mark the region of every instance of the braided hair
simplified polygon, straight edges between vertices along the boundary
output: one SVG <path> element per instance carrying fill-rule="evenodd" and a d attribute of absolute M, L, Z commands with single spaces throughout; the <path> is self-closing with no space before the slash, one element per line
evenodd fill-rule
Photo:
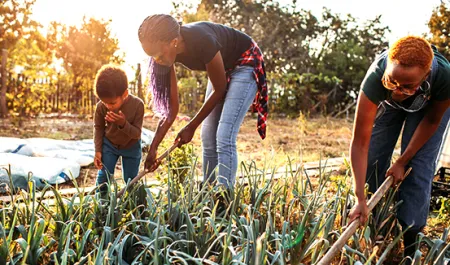
<path fill-rule="evenodd" d="M 159 42 L 169 42 L 178 37 L 180 33 L 181 24 L 176 21 L 172 16 L 164 14 L 157 14 L 146 17 L 140 26 L 138 32 L 138 36 L 141 43 L 149 45 Z M 170 108 L 169 104 L 170 94 L 170 73 L 171 67 L 166 66 L 156 63 L 154 59 L 150 57 L 148 72 L 149 70 L 149 81 L 148 90 L 152 95 L 152 105 L 154 112 L 163 117 L 167 117 Z"/>
<path fill-rule="evenodd" d="M 139 28 L 138 35 L 141 43 L 154 43 L 158 41 L 168 42 L 179 36 L 180 32 L 180 24 L 172 16 L 165 14 L 156 14 L 146 17 L 142 23 Z"/>

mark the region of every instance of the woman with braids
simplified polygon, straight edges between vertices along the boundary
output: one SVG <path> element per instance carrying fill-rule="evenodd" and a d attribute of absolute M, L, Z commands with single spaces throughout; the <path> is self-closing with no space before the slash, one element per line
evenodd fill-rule
<path fill-rule="evenodd" d="M 450 104 L 450 64 L 440 53 L 423 38 L 411 36 L 407 36 L 396 41 L 389 50 L 384 51 L 378 56 L 369 69 L 362 83 L 358 101 L 350 152 L 352 169 L 355 181 L 355 193 L 358 201 L 350 214 L 351 220 L 359 218 L 362 223 L 366 223 L 368 212 L 364 191 L 365 182 L 369 184 L 369 192 L 374 193 L 388 175 L 393 175 L 395 185 L 403 180 L 399 188 L 399 198 L 402 202 L 397 213 L 397 219 L 404 229 L 409 228 L 404 235 L 405 256 L 414 255 L 416 236 L 426 224 L 429 209 L 431 188 L 436 166 L 436 162 L 444 132 L 448 124 L 450 112 L 447 110 Z M 396 143 L 401 132 L 401 156 L 391 165 L 391 159 Z M 405 169 L 413 168 L 408 177 L 404 178 Z"/>
<path fill-rule="evenodd" d="M 268 98 L 263 59 L 261 51 L 255 42 L 247 34 L 226 26 L 209 22 L 197 22 L 181 26 L 172 16 L 163 14 L 148 16 L 142 23 L 139 29 L 139 39 L 144 50 L 151 58 L 149 67 L 150 77 L 149 88 L 153 97 L 153 108 L 161 117 L 145 163 L 145 168 L 150 171 L 155 170 L 159 163 L 156 159 L 157 148 L 176 118 L 179 108 L 177 84 L 174 63 L 178 62 L 190 69 L 196 71 L 206 71 L 209 78 L 204 103 L 194 117 L 178 134 L 175 140 L 180 146 L 190 142 L 196 130 L 202 122 L 201 136 L 202 144 L 204 181 L 216 181 L 216 166 L 218 171 L 217 182 L 226 187 L 234 186 L 237 167 L 237 153 L 236 142 L 237 134 L 247 111 L 252 104 L 258 113 L 257 129 L 262 139 L 266 136 L 267 102 Z"/>

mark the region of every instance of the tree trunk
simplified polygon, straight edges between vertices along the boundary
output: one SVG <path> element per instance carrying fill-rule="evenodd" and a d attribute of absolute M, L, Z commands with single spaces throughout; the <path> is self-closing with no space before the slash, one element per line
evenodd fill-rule
<path fill-rule="evenodd" d="M 60 97 L 61 99 L 60 90 L 60 85 L 61 87 L 60 79 L 60 75 L 58 72 L 58 78 L 56 86 L 56 106 L 54 111 L 59 112 L 60 104 Z"/>
<path fill-rule="evenodd" d="M 1 74 L 1 83 L 0 102 L 0 117 L 4 119 L 7 115 L 6 94 L 6 84 L 7 78 L 6 73 L 6 69 L 7 55 L 8 53 L 6 49 L 2 49 L 2 55 Z"/>
<path fill-rule="evenodd" d="M 142 88 L 142 79 L 141 68 L 140 63 L 138 63 L 137 68 L 137 73 L 136 78 L 137 83 L 138 97 L 145 101 L 145 100 Z"/>

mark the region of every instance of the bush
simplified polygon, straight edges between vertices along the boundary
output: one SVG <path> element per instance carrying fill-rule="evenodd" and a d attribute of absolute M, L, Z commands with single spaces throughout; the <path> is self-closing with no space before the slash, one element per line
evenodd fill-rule
<path fill-rule="evenodd" d="M 191 168 L 191 166 L 196 159 L 194 155 L 194 146 L 191 144 L 186 144 L 178 148 L 177 148 L 171 152 L 164 162 L 162 163 L 160 172 L 157 176 L 158 180 L 164 183 L 167 183 L 170 174 L 176 180 L 180 183 L 183 183 Z M 166 142 L 161 144 L 160 150 L 164 150 L 159 155 L 171 146 Z"/>

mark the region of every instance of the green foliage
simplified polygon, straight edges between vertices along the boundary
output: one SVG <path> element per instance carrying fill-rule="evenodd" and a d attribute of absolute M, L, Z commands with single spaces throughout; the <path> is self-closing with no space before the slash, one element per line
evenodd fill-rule
<path fill-rule="evenodd" d="M 155 190 L 136 185 L 123 197 L 117 198 L 117 184 L 113 181 L 108 187 L 108 198 L 100 198 L 95 192 L 85 193 L 81 188 L 72 196 L 64 197 L 55 188 L 48 186 L 42 191 L 44 195 L 49 192 L 53 195 L 54 203 L 50 204 L 46 199 L 36 197 L 34 185 L 30 183 L 31 193 L 19 193 L 10 203 L 0 202 L 0 261 L 7 264 L 49 264 L 51 259 L 56 264 L 102 264 L 106 260 L 112 264 L 316 264 L 345 229 L 348 209 L 354 199 L 346 176 L 336 178 L 325 172 L 313 179 L 289 165 L 281 176 L 276 174 L 276 169 L 256 168 L 253 164 L 240 166 L 244 177 L 238 180 L 234 189 L 225 190 L 219 186 L 197 185 L 194 162 L 189 169 L 185 179 L 179 179 L 168 170 L 168 181 Z M 394 200 L 396 190 L 392 190 L 379 204 L 376 215 L 348 241 L 341 254 L 334 260 L 333 264 L 382 264 L 394 253 L 402 234 L 396 231 L 395 210 L 398 205 Z M 446 264 L 450 246 L 444 241 L 448 234 L 446 229 L 441 238 L 429 238 L 421 235 L 419 239 L 425 247 L 418 250 L 416 264 Z"/>
<path fill-rule="evenodd" d="M 47 40 L 37 31 L 32 38 L 18 40 L 9 50 L 7 62 L 7 69 L 11 69 L 7 81 L 7 86 L 9 89 L 6 94 L 8 109 L 14 113 L 18 113 L 21 116 L 27 116 L 44 112 L 50 112 L 51 110 L 44 102 L 49 100 L 51 95 L 55 93 L 56 89 L 56 71 L 52 63 L 53 55 L 52 51 L 47 49 Z"/>
<path fill-rule="evenodd" d="M 196 158 L 194 156 L 194 146 L 191 144 L 186 144 L 172 151 L 168 157 L 167 162 L 161 165 L 162 171 L 156 178 L 166 184 L 170 176 L 177 180 L 177 183 L 183 183 L 185 179 L 189 173 L 192 164 Z M 160 150 L 164 150 L 169 148 L 168 142 L 163 142 L 161 145 Z"/>
<path fill-rule="evenodd" d="M 32 78 L 36 78 L 37 73 L 41 71 L 45 71 L 47 66 L 51 60 L 50 53 L 46 51 L 46 41 L 39 31 L 39 24 L 30 18 L 31 12 L 31 8 L 36 0 L 26 0 L 22 1 L 12 0 L 6 0 L 0 2 L 0 50 L 6 49 L 7 55 L 6 61 L 7 65 L 3 66 L 6 70 L 6 74 L 10 71 L 15 70 L 15 66 L 18 66 L 28 73 L 32 74 Z M 12 95 L 6 95 L 8 85 L 8 76 L 1 77 L 6 79 L 6 86 L 1 88 L 2 93 L 7 98 L 1 97 L 0 102 L 0 112 L 7 111 L 8 101 L 11 102 Z M 23 108 L 30 108 L 30 103 L 29 105 Z M 0 113 L 0 115 L 6 115 L 6 113 Z M 18 94 L 19 98 L 23 96 Z M 17 103 L 17 105 L 22 103 Z"/>
<path fill-rule="evenodd" d="M 48 112 L 52 110 L 48 108 L 42 103 L 51 95 L 51 91 L 47 90 L 48 86 L 47 84 L 41 83 L 44 81 L 36 82 L 30 79 L 26 79 L 24 80 L 11 80 L 10 83 L 16 83 L 15 90 L 11 93 L 6 93 L 7 99 L 7 104 L 8 108 L 15 113 L 18 113 L 20 117 L 34 115 L 43 112 Z"/>
<path fill-rule="evenodd" d="M 109 28 L 110 21 L 99 20 L 92 18 L 84 18 L 81 27 L 70 26 L 58 42 L 59 48 L 56 53 L 57 57 L 63 59 L 65 70 L 73 74 L 75 78 L 92 78 L 101 66 L 110 62 L 119 63 L 123 62 L 122 56 L 117 54 L 118 48 L 118 40 L 112 36 L 111 30 Z"/>
<path fill-rule="evenodd" d="M 113 37 L 109 28 L 109 21 L 84 18 L 82 26 L 78 27 L 73 26 L 69 27 L 53 21 L 47 30 L 46 38 L 36 30 L 26 38 L 18 40 L 10 47 L 7 60 L 7 67 L 9 74 L 7 81 L 7 105 L 9 110 L 22 116 L 26 116 L 55 111 L 64 111 L 87 112 L 92 111 L 92 107 L 96 100 L 92 92 L 93 81 L 96 73 L 102 65 L 110 62 L 123 63 L 123 54 L 118 53 L 118 40 Z"/>
<path fill-rule="evenodd" d="M 438 212 L 439 213 L 438 218 L 445 220 L 447 220 L 448 216 L 450 216 L 450 198 L 439 196 L 439 198 L 437 198 L 437 203 L 441 204 Z"/>
<path fill-rule="evenodd" d="M 182 71 L 177 71 L 181 76 L 178 80 L 178 84 L 180 107 L 180 112 L 183 113 L 190 114 L 194 113 L 199 110 L 203 103 L 205 99 L 205 94 L 207 83 L 207 76 L 203 73 L 196 73 L 190 75 L 183 70 L 179 69 Z"/>
<path fill-rule="evenodd" d="M 174 16 L 186 23 L 203 20 L 208 20 L 227 25 L 243 31 L 252 37 L 263 50 L 269 78 L 270 98 L 269 106 L 272 112 L 280 112 L 290 115 L 295 115 L 302 111 L 311 113 L 336 114 L 354 101 L 365 73 L 377 52 L 386 45 L 385 35 L 388 29 L 380 24 L 379 17 L 363 23 L 350 16 L 340 16 L 325 8 L 320 16 L 316 17 L 310 11 L 301 9 L 296 1 L 283 5 L 276 1 L 269 0 L 255 1 L 223 1 L 203 0 L 197 5 L 184 1 L 174 0 Z M 12 21 L 20 17 L 15 23 L 3 23 L 5 35 L 0 37 L 0 45 L 7 42 L 12 57 L 9 69 L 23 68 L 23 74 L 32 79 L 47 78 L 53 79 L 65 77 L 67 85 L 60 88 L 58 95 L 64 98 L 65 106 L 59 109 L 63 103 L 59 103 L 58 109 L 64 111 L 85 111 L 87 105 L 92 106 L 95 99 L 90 92 L 95 74 L 101 65 L 111 62 L 123 63 L 123 54 L 118 54 L 118 41 L 111 34 L 109 21 L 84 18 L 81 26 L 68 26 L 53 22 L 47 30 L 47 37 L 40 36 L 37 24 L 29 19 L 34 0 L 25 1 L 7 0 L 0 7 L 5 21 Z M 204 100 L 207 81 L 206 73 L 194 73 L 177 65 L 180 94 L 181 111 L 189 114 L 197 112 Z M 445 31 L 445 9 L 441 6 L 440 13 L 436 11 L 429 24 L 441 29 L 433 35 L 440 37 Z M 310 77 L 311 83 L 299 83 L 295 76 L 316 75 L 322 82 Z M 31 112 L 41 112 L 49 109 L 33 107 Z M 439 49 L 448 49 L 444 39 Z M 55 94 L 54 88 L 48 89 L 46 93 Z M 50 100 L 43 95 L 35 94 L 43 100 Z M 303 97 L 298 98 L 299 93 L 303 93 Z M 22 43 L 16 44 L 21 39 Z"/>
<path fill-rule="evenodd" d="M 98 70 L 103 65 L 109 63 L 123 63 L 123 54 L 118 54 L 118 40 L 113 37 L 109 27 L 110 21 L 99 20 L 92 18 L 84 18 L 81 27 L 70 26 L 68 29 L 57 24 L 52 24 L 53 29 L 52 40 L 56 47 L 56 57 L 62 59 L 64 68 L 71 77 L 72 83 L 71 93 L 77 104 L 74 105 L 78 106 L 81 100 L 83 92 L 91 91 L 94 78 Z"/>
<path fill-rule="evenodd" d="M 302 110 L 313 113 L 328 114 L 327 106 L 332 107 L 340 98 L 336 95 L 342 90 L 341 83 L 342 81 L 335 77 L 324 76 L 321 72 L 320 74 L 306 73 L 301 74 L 297 73 L 276 74 L 272 73 L 268 75 L 271 80 L 275 80 L 278 82 L 272 82 L 270 94 L 272 101 L 271 109 L 276 112 L 283 112 L 291 116 L 295 116 Z M 327 91 L 323 90 L 327 87 Z"/>
<path fill-rule="evenodd" d="M 191 22 L 205 19 L 230 26 L 244 32 L 253 38 L 261 48 L 264 54 L 266 69 L 268 73 L 270 106 L 271 112 L 279 112 L 291 115 L 295 115 L 302 111 L 325 114 L 336 114 L 354 101 L 359 91 L 359 87 L 368 68 L 378 52 L 388 44 L 385 35 L 389 30 L 380 24 L 380 17 L 363 22 L 357 20 L 349 15 L 344 17 L 324 8 L 321 18 L 314 16 L 310 11 L 301 9 L 295 1 L 283 6 L 277 1 L 266 0 L 258 1 L 224 1 L 204 0 L 196 7 L 177 0 L 174 5 L 176 14 L 185 22 Z M 192 77 L 189 73 L 183 72 L 181 77 L 186 78 Z M 198 81 L 205 91 L 206 84 Z"/>
<path fill-rule="evenodd" d="M 0 3 L 0 49 L 7 49 L 15 46 L 16 42 L 22 39 L 32 39 L 35 34 L 39 34 L 37 31 L 38 23 L 30 18 L 31 12 L 31 8 L 34 4 L 36 0 L 2 0 Z"/>
<path fill-rule="evenodd" d="M 438 50 L 450 61 L 450 48 L 448 44 L 450 43 L 450 1 L 441 1 L 440 6 L 436 7 L 432 14 L 428 23 L 428 26 L 430 30 L 431 35 L 430 40 L 431 43 L 437 46 Z"/>

